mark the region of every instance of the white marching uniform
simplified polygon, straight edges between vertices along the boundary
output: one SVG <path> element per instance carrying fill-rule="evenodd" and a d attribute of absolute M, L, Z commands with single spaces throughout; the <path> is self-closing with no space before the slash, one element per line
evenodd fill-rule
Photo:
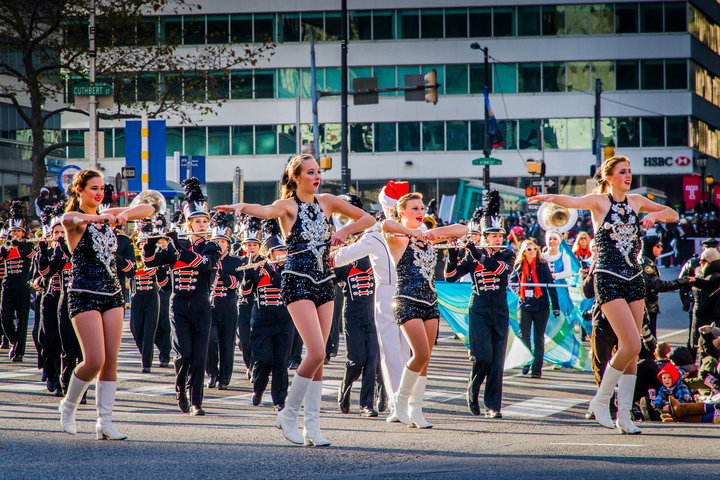
<path fill-rule="evenodd" d="M 393 399 L 395 393 L 399 387 L 403 369 L 411 356 L 410 347 L 397 324 L 392 310 L 393 296 L 396 290 L 397 276 L 395 264 L 378 225 L 376 225 L 364 233 L 356 243 L 338 249 L 335 253 L 334 266 L 339 267 L 350 263 L 366 256 L 370 258 L 376 282 L 375 313 L 375 320 L 381 357 L 381 366 L 384 384 L 388 399 Z"/>

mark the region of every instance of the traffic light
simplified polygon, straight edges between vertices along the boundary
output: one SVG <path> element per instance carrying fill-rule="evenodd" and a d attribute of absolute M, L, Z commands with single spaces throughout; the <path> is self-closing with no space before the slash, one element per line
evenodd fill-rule
<path fill-rule="evenodd" d="M 526 197 L 530 197 L 534 196 L 538 194 L 538 187 L 526 187 L 525 190 L 525 195 Z"/>
<path fill-rule="evenodd" d="M 543 176 L 545 175 L 545 164 L 543 161 L 530 159 L 526 163 L 526 168 L 528 173 L 533 174 L 537 174 Z"/>
<path fill-rule="evenodd" d="M 603 149 L 603 159 L 606 160 L 613 157 L 615 154 L 615 149 L 614 145 L 607 145 L 602 147 Z"/>
<path fill-rule="evenodd" d="M 322 170 L 328 170 L 332 169 L 332 157 L 330 156 L 323 156 L 319 158 L 319 163 L 321 171 Z"/>
<path fill-rule="evenodd" d="M 424 75 L 425 93 L 425 101 L 429 103 L 437 104 L 438 100 L 438 87 L 437 78 L 438 78 L 436 69 L 432 69 L 431 71 Z"/>

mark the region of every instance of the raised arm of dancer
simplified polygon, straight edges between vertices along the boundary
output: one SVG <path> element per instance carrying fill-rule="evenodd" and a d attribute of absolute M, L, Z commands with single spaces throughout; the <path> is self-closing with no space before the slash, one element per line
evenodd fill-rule
<path fill-rule="evenodd" d="M 222 212 L 234 213 L 236 214 L 243 213 L 260 218 L 278 218 L 289 212 L 288 206 L 292 203 L 289 199 L 280 199 L 269 205 L 242 203 L 231 204 L 215 206 L 215 210 Z"/>
<path fill-rule="evenodd" d="M 533 196 L 528 198 L 528 203 L 550 202 L 563 207 L 576 209 L 599 210 L 600 205 L 598 200 L 606 195 L 595 193 L 577 197 L 559 194 L 544 194 Z"/>
<path fill-rule="evenodd" d="M 353 219 L 353 222 L 336 231 L 331 241 L 331 245 L 338 245 L 344 243 L 348 236 L 355 233 L 359 233 L 371 227 L 376 223 L 374 218 L 369 214 L 363 210 L 333 195 L 327 194 L 321 194 L 316 196 L 323 205 L 326 212 L 338 213 Z"/>
<path fill-rule="evenodd" d="M 424 237 L 427 241 L 433 242 L 440 241 L 447 238 L 459 238 L 467 234 L 469 230 L 467 226 L 462 224 L 453 224 L 432 229 L 425 232 Z"/>
<path fill-rule="evenodd" d="M 642 227 L 649 228 L 656 222 L 678 222 L 679 216 L 677 212 L 668 206 L 661 205 L 641 195 L 631 194 L 627 197 L 632 200 L 634 204 L 639 206 L 639 212 L 645 212 L 648 214 L 641 219 Z"/>

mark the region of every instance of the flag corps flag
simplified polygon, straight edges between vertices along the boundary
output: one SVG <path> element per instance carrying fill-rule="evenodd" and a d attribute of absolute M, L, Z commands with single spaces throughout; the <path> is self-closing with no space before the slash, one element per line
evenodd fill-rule
<path fill-rule="evenodd" d="M 506 143 L 502 136 L 492 109 L 490 103 L 487 87 L 484 87 L 483 91 L 484 95 L 485 106 L 488 113 L 488 118 L 485 120 L 488 121 L 488 135 L 489 141 L 493 148 L 505 147 Z"/>

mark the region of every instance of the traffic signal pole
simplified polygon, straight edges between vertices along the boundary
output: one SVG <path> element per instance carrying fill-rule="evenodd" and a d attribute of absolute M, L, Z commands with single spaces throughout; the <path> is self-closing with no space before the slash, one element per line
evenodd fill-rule
<path fill-rule="evenodd" d="M 492 151 L 489 140 L 489 116 L 488 103 L 483 98 L 484 110 L 484 132 L 483 153 L 485 158 L 489 158 Z M 484 57 L 484 71 L 485 89 L 489 92 L 490 75 L 489 74 L 489 54 L 488 47 L 483 47 Z M 489 190 L 490 186 L 490 165 L 484 165 L 483 174 L 483 184 L 486 190 Z"/>
<path fill-rule="evenodd" d="M 600 78 L 595 78 L 595 105 L 594 110 L 595 132 L 595 137 L 596 171 L 600 168 L 603 158 L 602 138 L 601 131 L 601 98 L 602 88 Z"/>
<path fill-rule="evenodd" d="M 348 44 L 347 19 L 348 15 L 347 8 L 347 0 L 342 0 L 341 15 L 341 193 L 348 193 L 350 189 L 350 171 L 348 161 L 348 75 L 347 57 L 348 53 Z"/>

